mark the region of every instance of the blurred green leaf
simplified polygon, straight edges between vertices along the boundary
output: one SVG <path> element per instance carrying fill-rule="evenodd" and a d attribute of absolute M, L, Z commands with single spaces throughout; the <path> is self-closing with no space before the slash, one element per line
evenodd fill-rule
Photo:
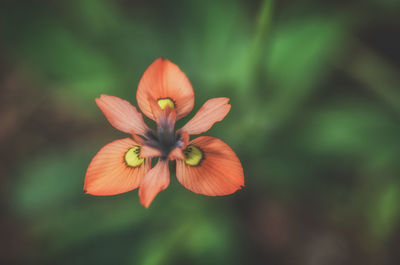
<path fill-rule="evenodd" d="M 307 98 L 316 88 L 316 84 L 323 78 L 329 68 L 329 62 L 335 58 L 341 49 L 342 38 L 345 31 L 345 27 L 342 20 L 337 17 L 329 17 L 316 15 L 302 18 L 290 19 L 281 23 L 279 26 L 274 28 L 274 34 L 271 38 L 270 48 L 267 59 L 267 74 L 271 82 L 268 93 L 269 97 L 268 104 L 263 115 L 268 118 L 268 122 L 277 125 L 293 115 L 295 111 Z"/>
<path fill-rule="evenodd" d="M 400 133 L 400 126 L 380 109 L 365 103 L 357 99 L 352 100 L 348 99 L 344 100 L 337 99 L 335 103 L 327 104 L 324 108 L 314 112 L 312 117 L 308 118 L 299 135 L 308 149 L 327 154 L 345 156 L 357 156 L 361 158 L 379 158 L 375 155 L 384 150 L 390 150 L 394 143 L 399 143 L 397 135 Z"/>
<path fill-rule="evenodd" d="M 24 215 L 34 215 L 41 212 L 59 207 L 68 201 L 72 201 L 83 192 L 83 183 L 84 171 L 88 161 L 87 156 L 84 152 L 73 152 L 65 150 L 61 153 L 54 150 L 48 154 L 40 156 L 24 162 L 19 177 L 19 182 L 14 189 L 14 196 L 15 210 Z"/>
<path fill-rule="evenodd" d="M 53 81 L 53 86 L 64 89 L 73 91 L 77 98 L 92 99 L 99 94 L 99 91 L 111 91 L 110 89 L 119 87 L 118 75 L 115 71 L 111 61 L 104 55 L 80 39 L 65 28 L 56 24 L 42 28 L 39 24 L 31 33 L 31 39 L 24 48 L 27 57 L 31 63 L 35 63 L 37 68 L 44 74 Z"/>
<path fill-rule="evenodd" d="M 383 240 L 387 239 L 390 236 L 398 221 L 400 216 L 400 209 L 398 206 L 400 199 L 400 189 L 398 185 L 394 184 L 386 185 L 379 195 L 377 195 L 376 199 L 371 203 L 372 207 L 370 209 L 368 213 L 368 218 L 371 228 L 372 232 L 378 239 Z"/>

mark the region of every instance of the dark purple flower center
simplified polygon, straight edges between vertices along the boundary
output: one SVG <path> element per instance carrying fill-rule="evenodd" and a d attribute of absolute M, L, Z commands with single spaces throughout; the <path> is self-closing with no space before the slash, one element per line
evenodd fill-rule
<path fill-rule="evenodd" d="M 165 117 L 161 117 L 159 122 L 157 126 L 157 131 L 151 130 L 148 131 L 145 136 L 147 138 L 144 144 L 156 149 L 160 150 L 161 154 L 160 159 L 163 160 L 167 159 L 170 152 L 176 147 L 182 147 L 183 143 L 181 138 L 181 134 L 174 131 L 175 122 Z"/>

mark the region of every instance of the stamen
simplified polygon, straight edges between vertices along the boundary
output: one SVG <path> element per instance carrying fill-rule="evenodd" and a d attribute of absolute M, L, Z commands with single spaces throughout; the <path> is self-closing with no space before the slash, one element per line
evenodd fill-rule
<path fill-rule="evenodd" d="M 173 101 L 169 98 L 161 98 L 160 100 L 159 98 L 157 102 L 161 109 L 163 110 L 167 107 L 172 108 L 170 109 L 174 109 L 175 107 L 175 105 Z"/>
<path fill-rule="evenodd" d="M 186 149 L 183 152 L 185 156 L 185 163 L 188 165 L 193 166 L 197 166 L 200 164 L 204 157 L 204 155 L 201 149 L 193 145 L 188 145 Z"/>
<path fill-rule="evenodd" d="M 144 159 L 140 157 L 140 146 L 134 146 L 127 151 L 125 155 L 125 162 L 128 166 L 133 167 L 137 167 L 141 165 L 144 161 Z"/>

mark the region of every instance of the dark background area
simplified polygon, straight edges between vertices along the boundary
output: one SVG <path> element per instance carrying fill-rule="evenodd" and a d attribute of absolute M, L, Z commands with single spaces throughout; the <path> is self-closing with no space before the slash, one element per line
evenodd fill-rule
<path fill-rule="evenodd" d="M 0 264 L 269 264 L 278 265 L 399 264 L 400 224 L 400 37 L 400 4 L 397 0 L 309 1 L 238 1 L 130 1 L 124 0 L 26 1 L 1 1 L 0 10 Z M 136 105 L 136 88 L 142 73 L 155 59 L 162 56 L 177 64 L 191 80 L 196 96 L 196 104 L 193 113 L 177 124 L 179 129 L 208 98 L 223 96 L 231 98 L 232 109 L 226 119 L 204 134 L 222 138 L 234 149 L 243 163 L 246 187 L 234 194 L 224 197 L 209 197 L 194 194 L 181 186 L 172 171 L 170 188 L 159 194 L 148 210 L 141 206 L 136 191 L 112 197 L 86 196 L 82 190 L 85 171 L 92 157 L 103 145 L 126 136 L 110 126 L 93 100 L 101 94 L 110 94 L 126 99 Z"/>

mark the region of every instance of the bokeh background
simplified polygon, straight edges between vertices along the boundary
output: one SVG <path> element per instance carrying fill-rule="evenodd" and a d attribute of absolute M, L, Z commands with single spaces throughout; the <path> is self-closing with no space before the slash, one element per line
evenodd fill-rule
<path fill-rule="evenodd" d="M 270 264 L 278 265 L 400 264 L 400 49 L 400 6 L 397 0 L 320 1 L 316 0 L 247 1 L 243 0 L 166 1 L 92 0 L 74 1 L 0 1 L 0 264 L 131 264 L 148 265 L 171 264 Z M 233 147 L 243 163 L 246 187 L 230 196 L 216 198 L 197 195 L 184 189 L 172 174 L 170 187 L 159 195 L 148 210 L 139 204 L 137 191 L 110 197 L 95 197 L 84 194 L 82 189 L 85 171 L 92 157 L 106 143 L 127 136 L 112 128 L 95 104 L 93 99 L 103 93 L 122 97 L 136 105 L 136 90 L 139 79 L 147 67 L 160 56 L 170 59 L 188 75 L 196 94 L 196 105 L 192 114 L 177 125 L 181 127 L 208 98 L 223 96 L 231 98 L 232 110 L 224 121 L 205 134 L 221 138 Z"/>

